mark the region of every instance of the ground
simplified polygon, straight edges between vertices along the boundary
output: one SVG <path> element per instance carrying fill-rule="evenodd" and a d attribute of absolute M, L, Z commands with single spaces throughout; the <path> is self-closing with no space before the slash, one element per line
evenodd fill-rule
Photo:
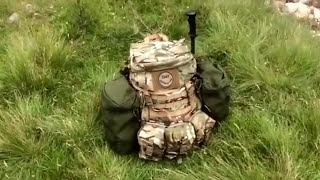
<path fill-rule="evenodd" d="M 320 102 L 319 97 L 320 71 L 319 52 L 320 40 L 312 37 L 309 25 L 301 23 L 291 16 L 281 16 L 261 0 L 184 0 L 164 0 L 160 1 L 148 0 L 56 0 L 51 1 L 31 0 L 27 1 L 11 0 L 1 0 L 0 6 L 0 179 L 169 179 L 320 179 Z M 199 11 L 197 18 L 198 34 L 196 45 L 196 55 L 214 57 L 226 71 L 230 79 L 232 88 L 232 115 L 213 135 L 207 148 L 193 153 L 179 165 L 174 161 L 152 162 L 143 161 L 134 156 L 119 156 L 110 151 L 103 141 L 103 128 L 95 119 L 98 111 L 100 94 L 103 83 L 113 77 L 127 59 L 130 43 L 141 39 L 146 33 L 163 32 L 173 39 L 188 38 L 188 25 L 185 10 L 194 9 Z M 19 20 L 9 23 L 7 18 L 15 12 L 19 14 Z M 31 3 L 36 12 L 26 10 L 26 3 Z"/>

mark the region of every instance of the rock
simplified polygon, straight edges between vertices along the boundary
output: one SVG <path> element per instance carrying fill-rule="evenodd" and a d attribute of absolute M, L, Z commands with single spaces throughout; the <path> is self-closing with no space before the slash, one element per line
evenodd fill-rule
<path fill-rule="evenodd" d="M 282 10 L 284 13 L 288 13 L 291 14 L 296 12 L 299 7 L 299 3 L 293 3 L 289 2 L 291 3 L 286 3 L 283 8 Z"/>
<path fill-rule="evenodd" d="M 19 14 L 18 13 L 14 13 L 8 18 L 8 22 L 11 23 L 15 23 L 19 21 Z"/>
<path fill-rule="evenodd" d="M 284 1 L 273 1 L 273 4 L 272 4 L 274 8 L 275 8 L 280 11 L 282 11 L 283 7 L 284 7 L 285 3 Z"/>
<path fill-rule="evenodd" d="M 311 0 L 300 0 L 299 3 L 302 3 L 307 5 L 311 5 Z"/>
<path fill-rule="evenodd" d="M 33 16 L 35 18 L 40 18 L 41 16 L 41 14 L 39 13 L 34 13 Z"/>
<path fill-rule="evenodd" d="M 35 9 L 33 5 L 31 4 L 26 4 L 25 8 L 26 8 L 27 13 L 31 14 L 35 13 Z"/>
<path fill-rule="evenodd" d="M 308 18 L 311 12 L 311 9 L 308 5 L 300 3 L 296 3 L 299 4 L 297 9 L 295 13 L 296 17 L 301 18 Z"/>
<path fill-rule="evenodd" d="M 317 7 L 315 8 L 320 8 L 320 0 L 312 0 L 310 4 L 312 6 Z"/>
<path fill-rule="evenodd" d="M 314 14 L 309 14 L 309 17 L 307 17 L 311 20 L 315 19 L 314 18 Z"/>
<path fill-rule="evenodd" d="M 316 8 L 314 8 L 313 11 L 314 19 L 316 20 L 320 20 L 320 9 Z"/>

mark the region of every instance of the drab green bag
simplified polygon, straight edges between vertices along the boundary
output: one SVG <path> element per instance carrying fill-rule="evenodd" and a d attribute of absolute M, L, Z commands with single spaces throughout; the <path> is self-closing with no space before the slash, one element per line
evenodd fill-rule
<path fill-rule="evenodd" d="M 229 114 L 230 110 L 230 100 L 231 102 L 230 87 L 229 80 L 225 72 L 221 66 L 216 63 L 209 60 L 198 60 L 198 67 L 197 71 L 202 81 L 200 86 L 199 93 L 200 98 L 203 104 L 202 110 L 208 114 L 212 118 L 220 122 L 226 119 Z"/>
<path fill-rule="evenodd" d="M 112 80 L 105 82 L 102 92 L 101 106 L 100 113 L 100 120 L 103 122 L 105 130 L 105 137 L 108 143 L 110 148 L 115 152 L 121 154 L 128 154 L 134 151 L 138 151 L 137 132 L 139 129 L 139 108 L 138 95 L 136 91 L 131 87 L 126 78 L 126 77 L 119 73 L 116 78 Z"/>

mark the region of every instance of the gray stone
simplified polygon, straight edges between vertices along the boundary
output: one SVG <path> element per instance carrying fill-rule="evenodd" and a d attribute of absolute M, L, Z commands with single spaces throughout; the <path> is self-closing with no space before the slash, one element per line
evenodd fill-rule
<path fill-rule="evenodd" d="M 15 23 L 19 21 L 19 14 L 18 13 L 14 13 L 8 18 L 8 22 L 11 23 Z"/>
<path fill-rule="evenodd" d="M 316 20 L 320 20 L 320 9 L 316 8 L 314 8 L 313 11 L 314 19 Z"/>
<path fill-rule="evenodd" d="M 286 3 L 283 8 L 283 12 L 286 13 L 292 14 L 296 12 L 297 11 L 299 7 L 299 3 L 288 2 L 290 3 Z"/>
<path fill-rule="evenodd" d="M 301 18 L 308 18 L 311 12 L 311 8 L 307 5 L 302 3 L 296 3 L 298 4 L 298 8 L 295 13 L 296 17 Z"/>
<path fill-rule="evenodd" d="M 26 8 L 27 13 L 31 14 L 35 13 L 35 9 L 33 5 L 31 4 L 26 4 L 25 8 Z"/>
<path fill-rule="evenodd" d="M 40 18 L 41 16 L 41 14 L 39 13 L 34 13 L 33 16 L 35 18 Z"/>

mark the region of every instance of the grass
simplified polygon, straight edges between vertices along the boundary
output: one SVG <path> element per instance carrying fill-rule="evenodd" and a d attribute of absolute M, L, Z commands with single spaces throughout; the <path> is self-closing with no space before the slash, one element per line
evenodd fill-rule
<path fill-rule="evenodd" d="M 173 179 L 320 179 L 320 110 L 319 89 L 320 81 L 319 40 L 312 37 L 309 26 L 300 22 L 289 16 L 281 16 L 261 1 L 253 0 L 211 0 L 197 1 L 165 0 L 161 1 L 143 0 L 108 0 L 72 0 L 68 1 L 58 0 L 51 1 L 31 0 L 27 2 L 35 5 L 40 17 L 33 17 L 24 10 L 26 1 L 10 0 L 1 0 L 0 6 L 0 179 Z M 122 66 L 127 57 L 130 43 L 139 40 L 148 33 L 163 32 L 173 39 L 188 37 L 188 26 L 184 12 L 188 9 L 196 9 L 200 11 L 198 17 L 198 34 L 196 51 L 198 55 L 213 56 L 221 63 L 231 79 L 233 103 L 230 119 L 224 123 L 212 137 L 207 149 L 194 152 L 180 166 L 170 160 L 156 163 L 143 161 L 134 156 L 119 156 L 108 149 L 103 140 L 103 128 L 93 120 L 97 116 L 100 93 L 104 81 L 111 79 Z M 18 23 L 8 24 L 7 19 L 15 11 L 21 15 Z"/>

